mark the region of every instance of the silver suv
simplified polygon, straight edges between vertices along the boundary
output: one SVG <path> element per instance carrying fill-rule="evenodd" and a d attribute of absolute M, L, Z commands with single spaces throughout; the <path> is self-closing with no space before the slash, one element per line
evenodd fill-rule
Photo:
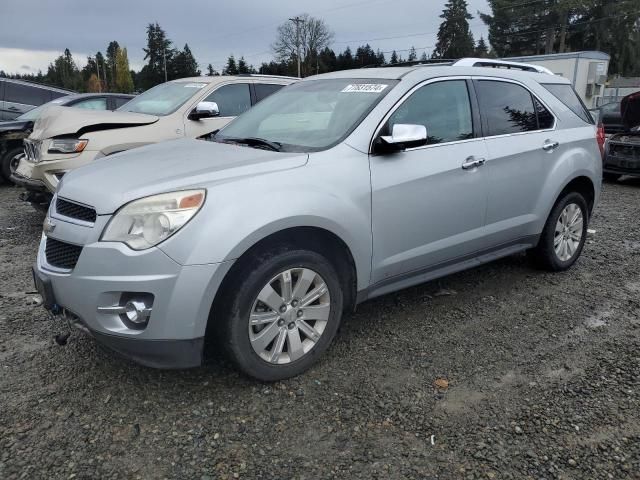
<path fill-rule="evenodd" d="M 330 345 L 344 313 L 365 300 L 525 250 L 544 268 L 558 272 L 572 267 L 584 246 L 588 222 L 601 190 L 602 162 L 594 125 L 566 79 L 545 72 L 455 65 L 350 70 L 312 77 L 286 87 L 234 120 L 210 141 L 185 139 L 144 147 L 94 162 L 64 177 L 46 217 L 34 278 L 46 307 L 65 317 L 117 352 L 148 366 L 171 368 L 199 366 L 205 345 L 224 350 L 243 373 L 268 382 L 306 371 Z"/>

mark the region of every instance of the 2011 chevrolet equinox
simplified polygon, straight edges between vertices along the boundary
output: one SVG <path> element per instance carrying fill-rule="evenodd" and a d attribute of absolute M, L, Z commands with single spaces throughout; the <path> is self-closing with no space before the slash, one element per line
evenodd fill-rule
<path fill-rule="evenodd" d="M 110 348 L 145 365 L 174 368 L 200 365 L 205 339 L 222 348 L 244 373 L 269 382 L 295 375 L 309 368 L 330 345 L 344 313 L 360 302 L 527 249 L 542 267 L 556 271 L 568 269 L 578 259 L 585 241 L 588 222 L 601 190 L 602 162 L 593 121 L 566 79 L 525 66 L 508 69 L 470 66 L 466 63 L 344 71 L 312 77 L 282 89 L 233 121 L 210 141 L 180 140 L 145 147 L 110 157 L 68 174 L 61 182 L 46 218 L 34 276 L 46 307 L 62 314 Z"/>

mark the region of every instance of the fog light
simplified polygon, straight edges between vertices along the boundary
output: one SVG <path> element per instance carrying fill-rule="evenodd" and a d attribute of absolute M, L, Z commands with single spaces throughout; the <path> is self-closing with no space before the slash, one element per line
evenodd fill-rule
<path fill-rule="evenodd" d="M 151 314 L 154 297 L 150 294 L 138 293 L 140 294 L 130 293 L 122 293 L 120 300 L 119 305 L 103 307 L 97 307 L 98 313 L 118 315 L 124 324 L 128 327 L 134 329 L 144 329 L 148 322 Z"/>

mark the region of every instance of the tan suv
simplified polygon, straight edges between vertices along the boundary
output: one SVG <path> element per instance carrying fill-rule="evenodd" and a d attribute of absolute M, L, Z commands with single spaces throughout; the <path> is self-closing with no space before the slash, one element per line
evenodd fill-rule
<path fill-rule="evenodd" d="M 36 121 L 32 134 L 25 141 L 25 155 L 12 176 L 12 180 L 32 191 L 39 192 L 54 192 L 60 179 L 67 172 L 85 165 L 95 159 L 141 146 L 162 141 L 186 137 L 197 138 L 220 129 L 235 117 L 247 110 L 253 105 L 296 79 L 288 77 L 250 75 L 184 78 L 159 85 L 141 94 L 115 111 L 84 111 L 53 107 Z"/>

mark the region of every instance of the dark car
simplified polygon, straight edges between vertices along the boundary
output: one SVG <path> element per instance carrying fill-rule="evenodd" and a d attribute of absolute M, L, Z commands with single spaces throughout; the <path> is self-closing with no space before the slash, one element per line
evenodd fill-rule
<path fill-rule="evenodd" d="M 601 106 L 598 110 L 598 115 L 599 121 L 604 127 L 605 133 L 608 135 L 620 133 L 625 131 L 624 125 L 622 120 L 621 107 L 620 102 L 612 102 Z"/>
<path fill-rule="evenodd" d="M 11 173 L 17 166 L 20 157 L 23 153 L 23 139 L 29 136 L 34 122 L 47 107 L 54 105 L 96 110 L 115 110 L 129 101 L 134 95 L 100 93 L 96 94 L 69 94 L 32 109 L 12 121 L 0 122 L 0 176 L 9 181 Z"/>
<path fill-rule="evenodd" d="M 640 176 L 640 91 L 623 98 L 620 109 L 623 128 L 623 132 L 612 135 L 607 142 L 605 151 L 603 169 L 605 179 L 614 181 L 625 175 Z"/>
<path fill-rule="evenodd" d="M 12 120 L 36 107 L 46 103 L 57 98 L 69 95 L 75 92 L 57 87 L 26 81 L 6 78 L 0 78 L 0 120 Z"/>

